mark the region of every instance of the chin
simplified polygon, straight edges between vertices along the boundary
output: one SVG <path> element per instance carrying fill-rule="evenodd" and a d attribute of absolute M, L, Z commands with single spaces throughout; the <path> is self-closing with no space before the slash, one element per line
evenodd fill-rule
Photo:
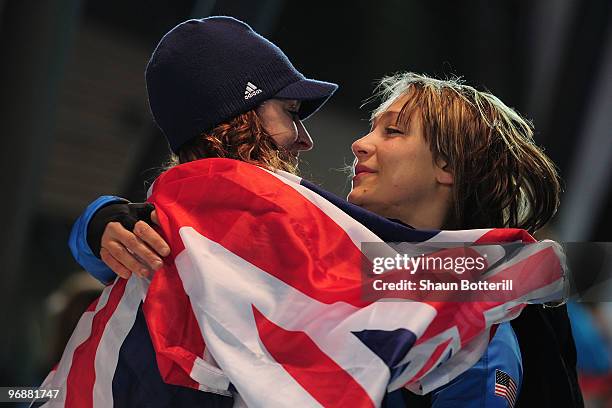
<path fill-rule="evenodd" d="M 367 201 L 367 195 L 363 189 L 362 189 L 357 188 L 350 191 L 347 197 L 347 200 L 351 203 L 359 206 L 364 207 L 364 205 Z"/>
<path fill-rule="evenodd" d="M 351 190 L 348 195 L 347 197 L 347 201 L 353 204 L 359 205 L 358 201 L 358 197 L 359 195 L 355 190 Z"/>

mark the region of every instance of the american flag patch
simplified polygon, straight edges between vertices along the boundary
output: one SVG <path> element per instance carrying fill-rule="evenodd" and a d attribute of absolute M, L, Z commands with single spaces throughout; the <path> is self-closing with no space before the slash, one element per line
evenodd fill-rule
<path fill-rule="evenodd" d="M 513 407 L 516 401 L 517 393 L 517 388 L 516 384 L 510 375 L 503 371 L 496 368 L 495 375 L 495 395 L 501 396 L 507 400 L 509 407 Z"/>

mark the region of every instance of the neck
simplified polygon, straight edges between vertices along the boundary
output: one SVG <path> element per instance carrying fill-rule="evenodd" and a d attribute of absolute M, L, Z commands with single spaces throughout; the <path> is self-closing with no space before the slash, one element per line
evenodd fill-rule
<path fill-rule="evenodd" d="M 408 206 L 404 205 L 397 209 L 396 215 L 392 217 L 398 219 L 403 222 L 418 229 L 442 229 L 449 211 L 450 209 L 450 203 L 445 199 L 433 200 L 431 202 L 421 203 L 416 206 Z"/>

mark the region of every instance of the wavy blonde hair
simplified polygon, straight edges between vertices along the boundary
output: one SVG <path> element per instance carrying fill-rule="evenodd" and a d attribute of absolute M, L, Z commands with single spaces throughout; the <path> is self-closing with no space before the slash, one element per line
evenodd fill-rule
<path fill-rule="evenodd" d="M 176 165 L 206 158 L 227 158 L 239 160 L 266 168 L 270 170 L 280 169 L 294 174 L 297 173 L 297 157 L 278 145 L 265 129 L 255 110 L 251 110 L 232 119 L 192 139 L 179 148 L 178 153 L 171 155 L 165 167 L 169 168 Z"/>
<path fill-rule="evenodd" d="M 451 212 L 443 228 L 515 227 L 534 232 L 547 223 L 555 214 L 559 204 L 560 182 L 555 165 L 534 142 L 532 124 L 492 94 L 480 91 L 463 83 L 460 79 L 441 80 L 413 73 L 401 73 L 381 79 L 377 95 L 383 102 L 372 114 L 373 118 L 386 110 L 400 97 L 408 97 L 398 116 L 398 125 L 408 130 L 412 116 L 416 114 L 421 117 L 425 139 L 429 144 L 434 161 L 444 160 L 454 177 Z"/>

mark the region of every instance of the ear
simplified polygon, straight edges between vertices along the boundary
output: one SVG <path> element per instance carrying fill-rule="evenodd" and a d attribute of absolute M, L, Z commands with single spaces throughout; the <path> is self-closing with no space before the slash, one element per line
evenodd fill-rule
<path fill-rule="evenodd" d="M 450 167 L 446 161 L 442 159 L 438 159 L 436 163 L 436 168 L 435 173 L 437 182 L 441 184 L 450 186 L 454 184 L 454 179 L 453 175 L 450 171 Z"/>

